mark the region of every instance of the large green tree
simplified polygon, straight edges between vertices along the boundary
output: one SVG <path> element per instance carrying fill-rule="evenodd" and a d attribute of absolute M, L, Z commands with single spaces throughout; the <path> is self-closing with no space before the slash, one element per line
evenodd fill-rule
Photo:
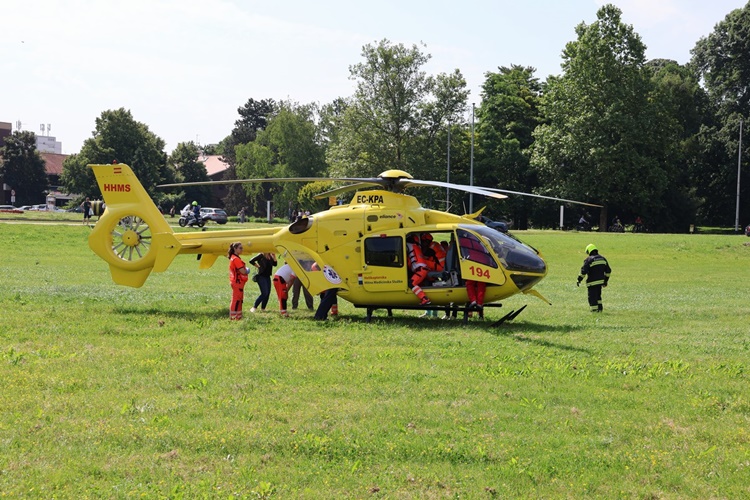
<path fill-rule="evenodd" d="M 275 115 L 278 105 L 273 99 L 256 100 L 251 97 L 244 105 L 237 110 L 240 117 L 235 121 L 235 125 L 229 136 L 221 142 L 222 158 L 229 166 L 223 176 L 223 180 L 234 180 L 238 178 L 236 167 L 237 160 L 236 155 L 236 148 L 249 143 L 255 140 L 258 132 L 265 129 L 270 118 Z M 223 200 L 226 209 L 232 213 L 237 212 L 249 203 L 245 192 L 240 185 L 229 185 L 228 193 Z"/>
<path fill-rule="evenodd" d="M 121 109 L 104 111 L 97 119 L 93 137 L 86 139 L 79 154 L 72 155 L 64 161 L 61 182 L 69 192 L 98 198 L 101 193 L 91 170 L 86 165 L 91 164 L 109 164 L 116 161 L 130 166 L 148 192 L 157 202 L 166 197 L 164 193 L 156 189 L 157 184 L 175 181 L 174 172 L 167 167 L 167 156 L 164 151 L 165 142 L 148 129 L 147 125 L 135 120 L 129 110 Z"/>
<path fill-rule="evenodd" d="M 514 65 L 510 67 L 502 67 L 496 72 L 488 72 L 482 88 L 482 102 L 478 110 L 477 140 L 475 176 L 475 184 L 523 192 L 531 192 L 538 187 L 536 174 L 530 167 L 530 148 L 534 141 L 533 132 L 541 121 L 540 105 L 541 85 L 534 76 L 535 68 Z M 515 196 L 500 203 L 496 210 L 504 207 L 520 229 L 526 229 L 532 201 L 525 197 Z M 492 217 L 501 214 L 488 214 Z"/>
<path fill-rule="evenodd" d="M 675 123 L 660 103 L 652 101 L 654 90 L 649 71 L 645 71 L 645 46 L 632 26 L 621 23 L 621 10 L 610 4 L 599 9 L 596 21 L 589 25 L 582 23 L 576 27 L 577 39 L 567 44 L 563 53 L 563 75 L 549 79 L 543 101 L 543 110 L 546 122 L 538 127 L 535 133 L 536 141 L 532 148 L 532 161 L 545 185 L 563 197 L 604 204 L 606 208 L 600 212 L 600 227 L 607 227 L 607 208 L 614 213 L 626 209 L 657 219 L 655 215 L 666 209 L 663 198 L 673 173 L 669 160 L 676 136 Z"/>
<path fill-rule="evenodd" d="M 49 185 L 45 167 L 45 163 L 36 148 L 36 140 L 34 132 L 24 131 L 15 131 L 5 139 L 5 144 L 0 150 L 0 179 L 15 191 L 15 200 L 16 206 L 38 204 L 44 201 Z"/>
<path fill-rule="evenodd" d="M 254 141 L 236 147 L 237 175 L 242 178 L 301 177 L 325 176 L 326 170 L 324 150 L 318 139 L 318 130 L 313 119 L 315 109 L 312 105 L 302 106 L 291 103 L 282 103 L 276 115 L 270 119 L 265 129 L 258 132 Z M 251 209 L 255 212 L 263 212 L 266 200 L 273 199 L 277 207 L 284 207 L 283 213 L 289 202 L 296 203 L 299 186 L 291 184 L 273 185 L 269 183 L 262 184 L 246 184 L 245 189 L 251 202 Z"/>
<path fill-rule="evenodd" d="M 668 186 L 663 198 L 666 209 L 658 215 L 664 227 L 687 228 L 691 223 L 698 222 L 700 199 L 696 193 L 701 184 L 700 177 L 703 173 L 703 167 L 700 155 L 699 133 L 702 127 L 712 124 L 714 119 L 706 93 L 690 68 L 670 60 L 658 59 L 647 62 L 647 66 L 652 73 L 652 81 L 655 87 L 651 101 L 662 106 L 666 114 L 673 119 L 675 138 L 672 148 L 668 151 L 668 161 L 673 167 Z M 645 215 L 624 210 L 619 214 L 631 220 L 638 215 Z"/>
<path fill-rule="evenodd" d="M 729 225 L 735 221 L 737 175 L 740 131 L 740 123 L 743 118 L 747 130 L 747 120 L 750 115 L 750 28 L 750 2 L 744 8 L 734 10 L 715 26 L 714 31 L 706 37 L 700 39 L 692 51 L 693 56 L 691 62 L 707 91 L 711 104 L 716 109 L 717 121 L 702 128 L 699 135 L 702 155 L 702 167 L 699 171 L 699 193 L 704 199 L 703 214 L 706 222 Z M 750 195 L 750 163 L 748 141 L 744 139 L 741 170 L 742 180 L 741 200 L 746 200 L 740 207 L 740 221 L 750 221 L 750 205 L 746 201 Z"/>
<path fill-rule="evenodd" d="M 436 174 L 435 157 L 435 139 L 440 131 L 464 112 L 467 98 L 466 83 L 459 71 L 434 77 L 426 74 L 424 67 L 430 58 L 415 45 L 409 48 L 401 44 L 395 45 L 383 39 L 376 45 L 365 45 L 362 51 L 363 61 L 350 67 L 350 78 L 357 82 L 355 94 L 348 102 L 341 119 L 337 137 L 328 149 L 327 158 L 335 175 L 372 176 L 388 169 L 403 169 L 422 177 Z M 445 168 L 442 164 L 439 168 L 441 178 Z"/>

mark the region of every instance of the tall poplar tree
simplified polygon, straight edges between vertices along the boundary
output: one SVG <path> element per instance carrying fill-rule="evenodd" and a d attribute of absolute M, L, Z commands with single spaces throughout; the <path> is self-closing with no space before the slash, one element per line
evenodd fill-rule
<path fill-rule="evenodd" d="M 676 136 L 676 126 L 661 104 L 652 102 L 654 86 L 650 79 L 650 71 L 645 71 L 645 46 L 632 26 L 621 23 L 621 10 L 610 4 L 599 9 L 596 21 L 589 25 L 582 23 L 576 27 L 577 39 L 567 44 L 563 53 L 562 76 L 549 78 L 547 92 L 543 99 L 543 109 L 547 122 L 537 128 L 531 163 L 537 168 L 543 182 L 564 197 L 603 204 L 599 222 L 600 227 L 606 228 L 608 224 L 608 208 L 614 216 L 620 210 L 632 209 L 658 223 L 657 216 L 665 207 L 663 196 L 667 189 L 673 172 L 669 160 Z"/>
<path fill-rule="evenodd" d="M 698 41 L 692 52 L 693 56 L 691 62 L 707 91 L 711 104 L 716 111 L 716 123 L 702 127 L 700 134 L 700 144 L 703 162 L 696 170 L 698 192 L 704 199 L 703 215 L 706 222 L 725 225 L 735 224 L 737 178 L 740 135 L 740 121 L 744 122 L 745 138 L 743 142 L 742 162 L 740 166 L 741 182 L 740 199 L 746 201 L 740 205 L 740 226 L 750 220 L 750 204 L 746 202 L 750 197 L 750 140 L 747 140 L 750 116 L 750 2 L 742 8 L 734 10 L 716 25 L 712 33 Z"/>
<path fill-rule="evenodd" d="M 476 166 L 477 175 L 475 184 L 523 192 L 532 192 L 537 186 L 536 174 L 530 167 L 530 148 L 534 141 L 533 132 L 541 121 L 540 106 L 541 83 L 534 76 L 535 68 L 514 65 L 509 68 L 503 66 L 496 72 L 488 72 L 482 88 L 482 102 L 478 110 Z M 513 197 L 498 204 L 514 219 L 517 228 L 526 229 L 532 199 L 524 197 Z M 501 214 L 487 214 L 496 217 Z"/>

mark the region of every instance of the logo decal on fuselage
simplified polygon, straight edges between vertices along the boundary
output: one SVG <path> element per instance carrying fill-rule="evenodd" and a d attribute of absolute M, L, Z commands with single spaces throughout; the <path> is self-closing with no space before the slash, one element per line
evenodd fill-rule
<path fill-rule="evenodd" d="M 323 274 L 327 281 L 333 284 L 340 284 L 342 281 L 341 277 L 337 273 L 331 266 L 325 265 L 323 269 Z"/>
<path fill-rule="evenodd" d="M 131 184 L 103 184 L 103 191 L 108 192 L 131 192 Z"/>

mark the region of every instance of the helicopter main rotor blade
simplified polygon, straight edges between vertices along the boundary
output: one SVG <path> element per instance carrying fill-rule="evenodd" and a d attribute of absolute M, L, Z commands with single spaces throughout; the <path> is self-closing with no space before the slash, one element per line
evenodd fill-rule
<path fill-rule="evenodd" d="M 375 186 L 382 185 L 382 181 L 376 178 L 369 179 L 361 178 L 347 178 L 301 177 L 292 177 L 288 178 L 273 178 L 251 179 L 242 179 L 228 180 L 175 183 L 157 185 L 159 188 L 174 187 L 203 186 L 208 185 L 224 185 L 254 183 L 281 182 L 324 182 L 322 181 L 339 182 L 368 183 Z"/>
<path fill-rule="evenodd" d="M 346 193 L 351 191 L 355 191 L 364 188 L 375 187 L 379 187 L 382 185 L 380 183 L 368 182 L 362 182 L 354 184 L 337 188 L 315 195 L 313 199 L 324 199 L 331 196 L 337 196 L 340 194 Z"/>
<path fill-rule="evenodd" d="M 487 188 L 475 186 L 470 186 L 438 181 L 427 181 L 411 179 L 399 179 L 398 184 L 402 189 L 405 189 L 412 186 L 420 186 L 441 187 L 458 190 L 474 194 L 477 194 L 498 199 L 506 199 L 508 196 L 491 191 Z"/>
<path fill-rule="evenodd" d="M 601 205 L 595 204 L 573 200 L 565 199 L 554 197 L 535 194 L 531 193 L 519 192 L 494 188 L 482 188 L 484 189 L 496 192 L 512 194 L 524 196 L 534 197 L 576 204 L 594 207 L 604 207 Z"/>

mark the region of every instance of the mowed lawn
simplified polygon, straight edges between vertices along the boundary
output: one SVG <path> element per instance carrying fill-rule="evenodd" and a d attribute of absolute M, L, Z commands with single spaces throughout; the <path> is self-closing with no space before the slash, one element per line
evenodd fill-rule
<path fill-rule="evenodd" d="M 90 228 L 78 225 L 0 224 L 0 497 L 61 498 L 99 497 L 238 498 L 744 498 L 750 497 L 750 245 L 745 236 L 517 232 L 517 236 L 542 251 L 551 270 L 537 288 L 553 306 L 529 296 L 511 297 L 501 309 L 488 309 L 486 322 L 421 319 L 416 311 L 395 311 L 391 321 L 381 311 L 370 325 L 364 322 L 364 311 L 342 302 L 342 317 L 319 324 L 306 309 L 294 311 L 288 320 L 280 319 L 273 294 L 268 312 L 250 316 L 240 323 L 228 321 L 229 286 L 224 258 L 208 271 L 198 271 L 195 257 L 181 255 L 166 273 L 153 274 L 140 290 L 113 285 L 107 267 L 86 246 Z M 604 314 L 589 313 L 585 289 L 574 286 L 586 246 L 593 241 L 614 268 L 610 286 L 604 290 Z M 507 310 L 529 304 L 514 322 L 494 329 L 488 325 Z"/>

